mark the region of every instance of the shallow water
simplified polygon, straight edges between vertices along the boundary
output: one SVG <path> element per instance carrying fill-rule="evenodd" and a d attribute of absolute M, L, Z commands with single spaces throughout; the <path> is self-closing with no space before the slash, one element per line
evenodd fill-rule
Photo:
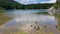
<path fill-rule="evenodd" d="M 56 22 L 55 16 L 48 15 L 40 14 L 39 15 L 35 13 L 40 12 L 46 12 L 43 10 L 17 10 L 11 11 L 11 9 L 9 13 L 8 11 L 7 14 L 14 17 L 10 22 L 9 20 L 10 25 L 12 21 L 13 23 L 12 24 L 14 23 L 15 24 L 14 22 L 17 21 L 15 22 L 20 22 L 21 24 L 21 22 L 25 24 L 26 22 L 26 24 L 30 22 L 36 22 L 36 21 L 40 23 L 42 25 L 57 25 L 57 20 Z"/>
<path fill-rule="evenodd" d="M 35 13 L 40 12 L 45 12 L 45 10 L 6 10 L 8 11 L 7 14 L 8 15 L 14 18 L 3 25 L 3 28 L 6 28 L 14 26 L 18 28 L 19 27 L 24 25 L 24 26 L 28 24 L 33 24 L 34 22 L 38 22 L 40 29 L 43 31 L 47 31 L 47 30 L 48 28 L 48 31 L 54 32 L 54 31 L 58 29 L 56 29 L 57 23 L 58 25 L 56 18 L 55 20 L 55 16 L 53 16 L 46 14 L 39 14 L 39 15 Z M 44 30 L 44 26 L 47 26 L 47 28 L 46 30 Z"/>

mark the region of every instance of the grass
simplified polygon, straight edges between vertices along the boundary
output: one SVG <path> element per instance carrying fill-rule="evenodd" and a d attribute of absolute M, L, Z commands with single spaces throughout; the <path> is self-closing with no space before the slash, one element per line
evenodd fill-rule
<path fill-rule="evenodd" d="M 28 33 L 22 32 L 10 32 L 6 33 L 6 32 L 2 34 L 26 34 Z"/>
<path fill-rule="evenodd" d="M 4 10 L 0 10 L 0 25 L 4 24 L 5 23 L 11 19 L 12 18 L 8 16 L 2 11 Z"/>
<path fill-rule="evenodd" d="M 3 34 L 29 34 L 29 33 L 26 33 L 26 32 L 5 32 Z M 48 32 L 46 33 L 46 32 L 40 32 L 40 31 L 37 31 L 38 32 L 32 33 L 32 34 L 54 34 L 53 32 Z M 30 34 L 31 34 L 31 33 Z"/>
<path fill-rule="evenodd" d="M 56 14 L 54 15 L 56 20 L 57 20 L 58 24 L 58 28 L 60 31 L 60 14 Z"/>

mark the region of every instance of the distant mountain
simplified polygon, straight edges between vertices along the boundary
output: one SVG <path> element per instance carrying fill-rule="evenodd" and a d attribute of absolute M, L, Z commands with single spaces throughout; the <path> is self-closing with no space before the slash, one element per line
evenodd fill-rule
<path fill-rule="evenodd" d="M 41 3 L 35 4 L 23 5 L 13 0 L 0 0 L 0 7 L 4 8 L 5 9 L 46 9 L 47 7 L 47 9 L 51 7 L 53 4 L 39 4 Z"/>

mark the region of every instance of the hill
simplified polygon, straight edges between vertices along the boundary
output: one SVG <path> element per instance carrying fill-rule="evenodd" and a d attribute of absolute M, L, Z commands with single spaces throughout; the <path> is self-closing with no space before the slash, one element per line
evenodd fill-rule
<path fill-rule="evenodd" d="M 21 5 L 17 2 L 12 0 L 0 0 L 0 7 L 7 9 L 15 9 L 19 7 L 17 6 Z"/>
<path fill-rule="evenodd" d="M 23 5 L 13 0 L 0 0 L 0 8 L 9 9 L 44 9 L 49 8 L 54 4 L 46 4 L 48 3 L 44 4 L 39 4 L 41 3 L 35 4 Z"/>

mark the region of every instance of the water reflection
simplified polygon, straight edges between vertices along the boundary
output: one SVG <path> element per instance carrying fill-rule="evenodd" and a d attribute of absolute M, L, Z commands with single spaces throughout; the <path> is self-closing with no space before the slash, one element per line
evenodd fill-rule
<path fill-rule="evenodd" d="M 37 24 L 40 27 L 41 31 L 46 31 L 49 30 L 49 31 L 52 31 L 52 32 L 56 30 L 57 21 L 55 20 L 55 16 L 51 16 L 51 15 L 44 15 L 44 14 L 42 15 L 41 13 L 40 15 L 36 14 L 36 12 L 18 12 L 17 10 L 16 12 L 9 12 L 7 13 L 8 15 L 13 16 L 13 19 L 12 20 L 4 24 L 3 28 L 17 27 L 19 29 L 23 27 L 28 27 L 27 29 L 29 29 L 30 27 L 29 25 L 31 25 L 31 24 L 34 25 L 35 28 L 36 24 L 33 23 L 38 22 L 38 24 Z M 47 29 L 46 30 L 44 30 L 44 26 L 46 26 Z M 32 27 L 33 31 L 35 30 Z M 23 26 L 21 27 L 21 26 Z M 25 11 L 25 10 L 24 10 Z M 35 10 L 34 11 L 35 11 Z M 27 25 L 28 25 L 28 26 Z M 23 30 L 24 30 L 24 29 Z"/>
<path fill-rule="evenodd" d="M 57 25 L 57 21 L 56 21 L 54 16 L 48 15 L 40 15 L 34 14 L 37 12 L 19 12 L 15 11 L 17 12 L 11 12 L 7 13 L 11 16 L 12 16 L 15 18 L 4 25 L 7 26 L 15 26 L 13 25 L 17 26 L 16 25 L 26 24 L 34 22 L 38 21 L 37 22 L 42 26 L 56 26 Z M 11 14 L 12 14 L 13 15 L 11 15 Z"/>

